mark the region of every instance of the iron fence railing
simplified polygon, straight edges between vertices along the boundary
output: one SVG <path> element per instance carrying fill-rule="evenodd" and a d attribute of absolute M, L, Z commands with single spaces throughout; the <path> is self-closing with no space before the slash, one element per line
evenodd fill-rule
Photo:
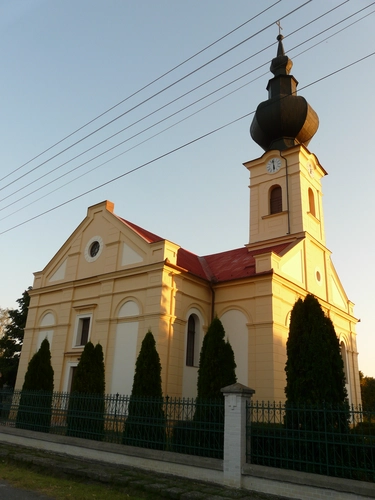
<path fill-rule="evenodd" d="M 360 408 L 349 407 L 349 405 L 336 406 L 327 404 L 318 407 L 305 405 L 295 406 L 285 404 L 250 402 L 247 407 L 247 461 L 255 464 L 346 478 L 375 482 L 375 412 L 365 412 Z"/>
<path fill-rule="evenodd" d="M 71 436 L 141 447 L 166 450 L 207 457 L 222 458 L 224 438 L 224 400 L 212 401 L 200 401 L 195 399 L 173 398 L 155 398 L 124 396 L 119 394 L 102 396 L 95 394 L 59 393 L 48 393 L 36 391 L 11 391 L 0 390 L 0 425 L 9 426 L 54 434 Z"/>
<path fill-rule="evenodd" d="M 0 390 L 0 425 L 128 445 L 208 457 L 223 458 L 224 438 L 224 400 L 204 401 L 195 399 L 131 397 L 117 394 L 101 396 L 92 394 L 29 392 Z M 339 407 L 326 404 L 319 407 L 307 406 L 295 406 L 272 403 L 248 402 L 246 435 L 247 441 L 247 461 L 255 464 L 327 475 L 375 482 L 375 414 L 345 405 Z"/>

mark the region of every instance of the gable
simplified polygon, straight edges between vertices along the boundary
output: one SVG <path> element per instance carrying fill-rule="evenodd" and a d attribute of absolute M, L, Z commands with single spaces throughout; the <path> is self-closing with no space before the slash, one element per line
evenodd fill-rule
<path fill-rule="evenodd" d="M 293 281 L 302 284 L 305 282 L 304 264 L 304 260 L 303 243 L 301 242 L 284 255 L 281 260 L 280 265 L 280 271 L 288 277 Z"/>
<path fill-rule="evenodd" d="M 328 280 L 329 286 L 330 288 L 331 302 L 338 307 L 344 310 L 348 311 L 348 304 L 349 300 L 338 276 L 333 264 L 331 260 L 330 261 L 329 273 Z"/>
<path fill-rule="evenodd" d="M 87 216 L 77 228 L 47 265 L 42 272 L 35 274 L 34 287 L 53 285 L 63 282 L 73 281 L 115 272 L 124 269 L 145 265 L 151 262 L 162 261 L 165 257 L 167 246 L 169 251 L 167 255 L 173 255 L 175 245 L 166 243 L 163 239 L 149 233 L 145 236 L 138 231 L 129 223 L 113 214 L 113 204 L 109 202 L 105 202 L 89 207 Z"/>

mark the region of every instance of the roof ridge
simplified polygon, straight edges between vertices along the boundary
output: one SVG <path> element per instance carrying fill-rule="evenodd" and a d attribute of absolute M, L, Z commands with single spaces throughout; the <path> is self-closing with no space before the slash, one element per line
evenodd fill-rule
<path fill-rule="evenodd" d="M 208 280 L 211 281 L 217 281 L 217 280 L 216 276 L 212 273 L 211 269 L 204 256 L 198 256 L 198 259 L 201 265 L 203 270 L 206 275 Z"/>

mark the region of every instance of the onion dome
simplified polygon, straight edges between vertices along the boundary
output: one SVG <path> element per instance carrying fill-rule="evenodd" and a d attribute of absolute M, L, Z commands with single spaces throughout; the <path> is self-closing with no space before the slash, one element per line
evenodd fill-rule
<path fill-rule="evenodd" d="M 278 34 L 278 46 L 277 57 L 272 60 L 270 70 L 275 76 L 269 80 L 267 87 L 269 97 L 267 101 L 262 102 L 258 106 L 250 128 L 250 134 L 253 140 L 266 151 L 274 149 L 283 150 L 298 144 L 303 144 L 307 146 L 319 127 L 319 117 L 302 96 L 297 96 L 297 88 L 298 82 L 290 73 L 293 63 L 285 54 L 282 42 L 283 36 Z"/>

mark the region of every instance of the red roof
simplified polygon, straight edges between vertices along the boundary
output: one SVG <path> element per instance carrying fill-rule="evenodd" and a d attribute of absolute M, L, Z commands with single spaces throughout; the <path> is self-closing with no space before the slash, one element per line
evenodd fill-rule
<path fill-rule="evenodd" d="M 165 239 L 138 226 L 129 221 L 117 216 L 120 220 L 133 230 L 140 236 L 144 239 L 149 243 L 151 243 L 159 241 L 163 241 Z"/>
<path fill-rule="evenodd" d="M 265 248 L 253 250 L 244 247 L 202 257 L 195 256 L 183 249 L 178 250 L 177 265 L 187 269 L 191 273 L 214 282 L 221 282 L 255 275 L 255 256 L 261 254 L 272 252 L 279 254 L 290 245 L 290 242 L 282 244 L 276 245 Z M 190 258 L 186 258 L 188 254 Z"/>
<path fill-rule="evenodd" d="M 271 252 L 279 254 L 289 246 L 290 242 L 280 244 L 264 248 L 252 250 L 246 247 L 236 249 L 200 257 L 180 247 L 177 254 L 177 265 L 192 274 L 212 282 L 219 282 L 242 278 L 255 275 L 255 256 Z M 118 217 L 121 221 L 134 231 L 146 241 L 150 243 L 164 240 L 165 239 L 140 227 L 122 218 Z"/>

